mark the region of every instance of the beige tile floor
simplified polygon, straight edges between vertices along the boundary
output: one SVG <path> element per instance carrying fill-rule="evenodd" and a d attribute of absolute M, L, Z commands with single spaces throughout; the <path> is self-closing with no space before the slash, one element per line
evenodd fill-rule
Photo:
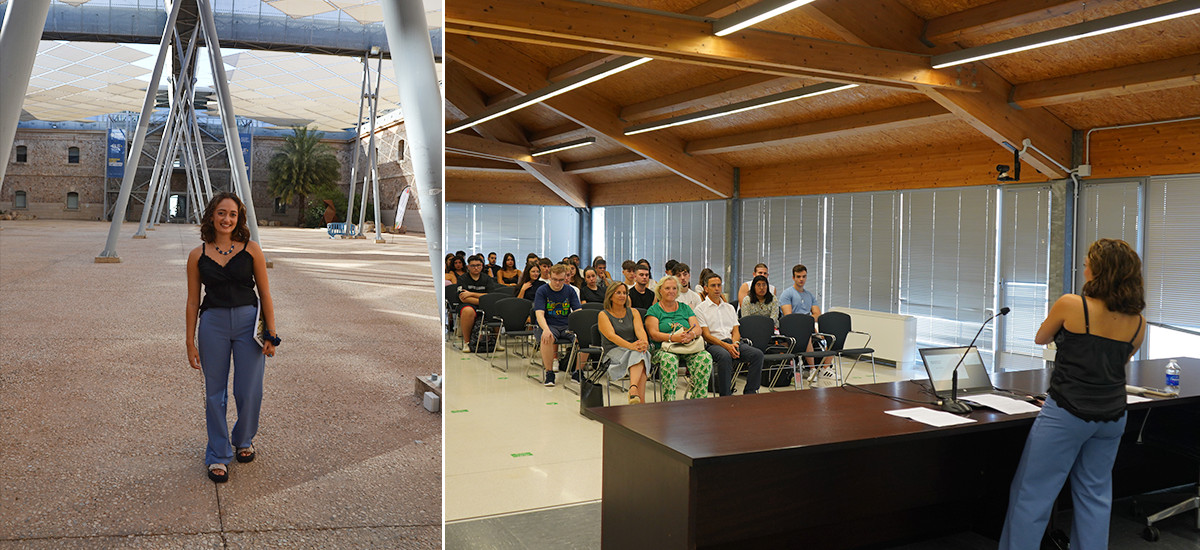
<path fill-rule="evenodd" d="M 447 384 L 445 414 L 445 520 L 449 522 L 600 500 L 601 494 L 602 425 L 579 414 L 578 395 L 565 387 L 560 372 L 557 387 L 547 388 L 539 381 L 525 376 L 527 361 L 514 359 L 508 372 L 491 367 L 481 355 L 465 354 L 449 344 L 445 348 Z M 850 376 L 851 383 L 871 383 L 871 366 L 860 364 Z M 882 366 L 877 368 L 879 383 L 900 379 L 895 369 Z M 621 402 L 624 396 L 614 391 L 612 401 Z"/>

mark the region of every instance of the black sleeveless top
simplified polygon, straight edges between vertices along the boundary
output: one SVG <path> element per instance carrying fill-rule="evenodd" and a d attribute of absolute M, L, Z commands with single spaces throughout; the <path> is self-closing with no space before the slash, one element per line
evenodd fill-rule
<path fill-rule="evenodd" d="M 1075 334 L 1062 327 L 1055 337 L 1057 348 L 1055 367 L 1051 375 L 1049 394 L 1063 408 L 1075 416 L 1086 421 L 1112 421 L 1120 419 L 1124 413 L 1126 404 L 1125 377 L 1125 364 L 1134 350 L 1133 343 L 1142 329 L 1140 319 L 1138 328 L 1127 343 L 1091 334 L 1086 299 L 1082 296 L 1085 321 L 1085 334 Z"/>
<path fill-rule="evenodd" d="M 236 254 L 223 267 L 205 253 L 205 245 L 202 244 L 202 254 L 198 261 L 198 268 L 205 292 L 200 308 L 201 312 L 213 307 L 228 308 L 258 304 L 253 269 L 253 256 L 244 248 Z"/>

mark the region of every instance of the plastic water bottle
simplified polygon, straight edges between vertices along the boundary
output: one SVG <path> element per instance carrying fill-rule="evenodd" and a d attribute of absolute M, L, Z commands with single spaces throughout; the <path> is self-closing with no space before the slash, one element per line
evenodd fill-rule
<path fill-rule="evenodd" d="M 1171 359 L 1168 364 L 1165 370 L 1165 390 L 1166 392 L 1177 396 L 1179 392 L 1180 370 L 1179 365 L 1175 359 Z"/>

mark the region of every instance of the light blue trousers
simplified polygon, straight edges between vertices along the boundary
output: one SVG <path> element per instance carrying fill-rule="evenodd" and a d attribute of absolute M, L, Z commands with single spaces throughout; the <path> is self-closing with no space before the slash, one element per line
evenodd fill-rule
<path fill-rule="evenodd" d="M 256 306 L 242 306 L 235 308 L 208 308 L 200 315 L 198 329 L 198 348 L 205 381 L 205 404 L 208 441 L 205 457 L 205 464 L 229 464 L 234 456 L 234 447 L 242 448 L 250 446 L 258 428 L 262 395 L 265 360 L 261 346 L 254 339 Z M 233 367 L 233 391 L 238 418 L 232 432 L 232 445 L 226 417 L 231 356 Z"/>
<path fill-rule="evenodd" d="M 1126 415 L 1116 421 L 1104 422 L 1084 421 L 1058 406 L 1052 398 L 1048 398 L 1032 427 L 1010 489 L 1009 504 L 999 546 L 1000 550 L 1037 550 L 1046 528 L 1054 501 L 1069 475 L 1074 512 L 1071 532 L 1071 548 L 1078 550 L 1107 549 L 1112 499 L 1112 469 L 1126 423 Z"/>

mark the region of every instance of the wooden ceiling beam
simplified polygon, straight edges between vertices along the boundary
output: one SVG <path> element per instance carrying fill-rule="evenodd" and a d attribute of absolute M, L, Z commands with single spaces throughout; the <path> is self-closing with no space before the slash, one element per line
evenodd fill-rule
<path fill-rule="evenodd" d="M 1044 109 L 1040 108 L 1021 110 L 1008 103 L 1013 85 L 983 63 L 974 63 L 955 67 L 954 71 L 977 86 L 977 93 L 966 93 L 927 86 L 916 86 L 920 91 L 998 144 L 1006 143 L 1020 150 L 1024 139 L 1030 139 L 1034 146 L 1049 156 L 1049 160 L 1033 152 L 1023 157 L 1024 162 L 1050 178 L 1064 178 L 1068 174 L 1057 165 L 1069 166 L 1072 158 L 1072 128 Z M 832 9 L 825 10 L 825 4 L 815 5 L 833 20 L 841 22 L 846 28 L 854 28 L 853 19 L 860 15 L 835 2 Z M 888 44 L 894 47 L 900 41 L 912 42 L 910 49 L 922 48 L 919 38 L 911 36 L 909 26 L 900 23 L 891 34 L 900 38 L 889 39 Z M 868 42 L 878 39 L 879 33 L 888 34 L 891 19 L 876 19 L 876 24 L 882 28 L 872 31 L 871 37 L 864 37 Z M 908 9 L 896 0 L 873 0 L 873 3 L 890 3 L 889 13 Z"/>
<path fill-rule="evenodd" d="M 993 34 L 1067 15 L 1118 3 L 1123 0 L 998 0 L 990 3 L 929 20 L 924 31 L 925 40 L 937 44 L 948 44 L 960 41 L 972 41 Z"/>
<path fill-rule="evenodd" d="M 457 0 L 446 6 L 446 31 L 451 33 L 490 37 L 562 47 L 661 59 L 792 76 L 804 76 L 857 83 L 863 82 L 907 86 L 923 86 L 970 91 L 972 87 L 952 71 L 932 70 L 928 56 L 747 29 L 722 38 L 713 35 L 711 23 L 607 6 L 581 4 L 567 0 L 543 0 L 535 4 L 493 3 L 489 0 Z"/>
<path fill-rule="evenodd" d="M 729 198 L 733 191 L 733 167 L 717 159 L 703 159 L 690 156 L 683 152 L 684 141 L 672 132 L 664 131 L 628 136 L 623 135 L 625 124 L 618 119 L 619 107 L 585 87 L 549 99 L 543 104 L 567 118 L 604 136 L 682 176 L 713 195 L 707 198 Z M 446 56 L 516 91 L 528 93 L 545 86 L 546 68 L 518 50 L 500 41 L 449 34 L 446 38 Z"/>
<path fill-rule="evenodd" d="M 1200 54 L 1180 57 L 1073 75 L 1016 85 L 1013 90 L 1011 102 L 1022 108 L 1034 108 L 1079 101 L 1155 91 L 1195 85 L 1200 82 Z"/>
<path fill-rule="evenodd" d="M 948 110 L 934 102 L 928 101 L 847 116 L 784 126 L 762 130 L 693 141 L 687 144 L 686 150 L 689 154 L 702 155 L 740 151 L 769 146 L 794 145 L 800 143 L 837 137 L 845 137 L 886 130 L 893 130 L 957 119 Z"/>
<path fill-rule="evenodd" d="M 529 143 L 539 146 L 543 146 L 564 141 L 579 139 L 591 135 L 591 131 L 573 122 L 569 122 L 538 132 L 534 132 L 529 135 Z"/>
<path fill-rule="evenodd" d="M 516 204 L 567 206 L 572 206 L 546 186 L 533 181 L 527 183 L 458 177 L 447 174 L 444 185 L 445 202 Z"/>
<path fill-rule="evenodd" d="M 522 168 L 514 162 L 503 161 L 471 157 L 470 158 L 453 156 L 446 157 L 446 163 L 445 170 L 450 171 L 485 172 L 493 173 L 502 172 L 525 172 Z"/>
<path fill-rule="evenodd" d="M 519 160 L 518 165 L 540 182 L 568 205 L 578 208 L 587 207 L 589 202 L 588 188 L 585 182 L 577 176 L 562 173 L 561 167 L 554 159 L 538 158 L 535 163 L 531 156 L 529 161 Z M 486 109 L 484 95 L 472 85 L 466 76 L 456 68 L 446 71 L 446 100 L 447 108 L 463 114 L 463 119 Z M 473 127 L 480 135 L 498 140 L 503 140 L 523 145 L 528 152 L 528 142 L 522 129 L 509 117 L 501 117 Z M 446 149 L 449 151 L 454 138 L 462 132 L 445 136 Z"/>
<path fill-rule="evenodd" d="M 780 77 L 758 73 L 745 73 L 733 77 L 626 106 L 621 109 L 620 116 L 624 121 L 633 122 L 678 112 L 689 108 L 731 102 L 753 90 L 796 82 L 794 77 Z"/>
<path fill-rule="evenodd" d="M 625 168 L 635 165 L 645 163 L 649 161 L 637 153 L 631 152 L 627 152 L 609 156 L 588 160 L 566 163 L 563 164 L 563 171 L 567 173 L 578 174 L 621 168 Z"/>
<path fill-rule="evenodd" d="M 613 54 L 598 52 L 589 52 L 557 66 L 550 68 L 548 72 L 548 78 L 552 81 L 556 81 L 570 77 L 596 67 L 608 61 L 615 59 L 620 56 Z"/>
<path fill-rule="evenodd" d="M 445 136 L 445 151 L 486 159 L 517 161 L 531 163 L 548 164 L 548 161 L 537 159 L 531 156 L 530 147 L 503 142 L 497 140 L 460 133 Z"/>

